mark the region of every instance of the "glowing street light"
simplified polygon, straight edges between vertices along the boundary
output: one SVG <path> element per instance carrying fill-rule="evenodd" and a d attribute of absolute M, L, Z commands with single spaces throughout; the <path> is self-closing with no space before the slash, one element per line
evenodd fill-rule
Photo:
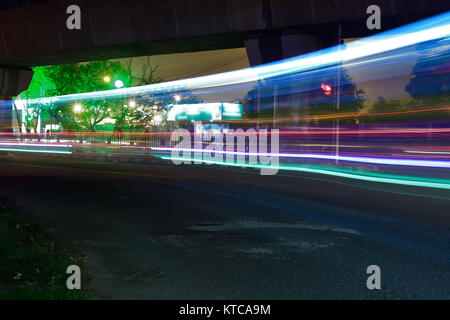
<path fill-rule="evenodd" d="M 179 95 L 175 95 L 174 98 L 176 102 L 179 102 L 181 100 L 181 96 Z"/>
<path fill-rule="evenodd" d="M 74 106 L 74 112 L 76 113 L 80 113 L 83 109 L 82 105 L 78 103 L 77 102 Z"/>
<path fill-rule="evenodd" d="M 124 86 L 124 85 L 123 81 L 119 80 L 116 80 L 114 84 L 115 87 L 118 88 L 123 88 Z"/>
<path fill-rule="evenodd" d="M 108 76 L 104 76 L 103 80 L 105 83 L 109 83 L 111 80 L 112 79 Z"/>
<path fill-rule="evenodd" d="M 130 100 L 129 103 L 130 108 L 131 107 L 135 107 L 136 105 L 136 101 L 134 100 Z"/>
<path fill-rule="evenodd" d="M 164 118 L 160 115 L 155 115 L 152 122 L 156 125 L 158 125 L 162 123 L 163 119 Z"/>

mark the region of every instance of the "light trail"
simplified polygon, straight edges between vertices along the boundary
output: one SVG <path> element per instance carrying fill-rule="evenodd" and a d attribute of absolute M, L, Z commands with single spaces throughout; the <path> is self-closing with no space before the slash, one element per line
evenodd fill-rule
<path fill-rule="evenodd" d="M 33 143 L 22 143 L 4 142 L 0 142 L 0 145 L 13 146 L 24 146 L 49 147 L 57 147 L 61 148 L 63 147 L 68 148 L 72 147 L 72 145 L 56 144 L 49 144 Z"/>
<path fill-rule="evenodd" d="M 226 154 L 233 155 L 256 156 L 269 157 L 292 158 L 321 159 L 326 160 L 334 160 L 354 162 L 379 164 L 388 165 L 415 166 L 421 167 L 450 168 L 450 161 L 424 160 L 405 159 L 385 158 L 370 157 L 350 156 L 333 155 L 313 154 L 302 154 L 280 153 L 260 153 L 228 151 L 214 150 L 215 151 L 209 150 L 190 148 L 171 148 L 153 147 L 152 150 L 159 151 L 168 151 L 208 153 Z"/>
<path fill-rule="evenodd" d="M 432 128 L 430 129 L 379 129 L 363 130 L 359 129 L 351 130 L 340 130 L 338 134 L 419 134 L 442 133 L 450 133 L 450 128 Z M 337 130 L 323 130 L 315 128 L 314 127 L 314 131 L 300 130 L 286 131 L 282 131 L 278 134 L 291 135 L 326 135 L 335 134 Z"/>
<path fill-rule="evenodd" d="M 373 117 L 385 116 L 404 115 L 420 113 L 424 113 L 440 111 L 450 111 L 449 105 L 444 107 L 440 107 L 423 109 L 389 112 L 369 113 L 352 112 L 348 113 L 331 114 L 321 115 L 315 115 L 299 117 L 295 117 L 281 118 L 275 119 L 275 122 L 285 122 L 300 121 L 323 120 L 343 119 L 348 118 Z M 231 120 L 226 122 L 235 123 L 252 123 L 256 121 L 256 120 L 262 123 L 272 123 L 274 119 L 257 118 L 259 119 L 245 120 Z"/>
<path fill-rule="evenodd" d="M 364 129 L 342 130 L 338 131 L 341 134 L 355 135 L 360 134 L 424 134 L 441 133 L 445 134 L 450 133 L 450 128 L 427 128 L 423 129 L 419 128 L 412 128 L 410 129 Z M 311 128 L 304 128 L 304 130 L 284 130 L 279 132 L 280 135 L 328 135 L 335 134 L 337 130 L 328 130 L 315 127 Z M 98 132 L 94 134 L 87 132 L 61 132 L 53 134 L 53 135 L 77 137 L 78 136 L 89 137 L 104 136 L 111 137 L 120 136 L 109 132 Z M 173 132 L 166 131 L 164 132 L 128 132 L 121 135 L 123 136 L 165 136 L 169 136 Z M 245 133 L 234 132 L 235 135 L 257 135 L 259 132 L 243 132 Z M 18 133 L 2 132 L 0 135 L 11 136 L 18 136 Z M 29 136 L 38 136 L 42 137 L 42 134 L 36 133 L 30 133 Z M 195 133 L 191 131 L 190 135 L 195 135 Z"/>
<path fill-rule="evenodd" d="M 431 154 L 446 155 L 450 155 L 450 152 L 431 151 L 427 151 L 411 150 L 406 150 L 403 152 L 410 153 L 414 153 Z"/>
<path fill-rule="evenodd" d="M 233 163 L 217 161 L 179 157 L 163 156 L 156 156 L 165 160 L 175 160 L 184 161 L 188 160 L 197 161 L 202 163 L 238 167 L 263 169 L 264 168 L 282 170 L 303 172 L 319 174 L 334 176 L 365 181 L 419 187 L 442 189 L 450 190 L 450 180 L 425 178 L 408 176 L 369 173 L 357 171 L 340 169 L 332 169 L 324 167 L 311 167 L 295 165 L 289 165 L 285 164 L 275 165 L 248 164 L 244 163 Z"/>
<path fill-rule="evenodd" d="M 72 152 L 71 151 L 53 150 L 30 149 L 12 148 L 0 148 L 0 151 L 20 152 L 39 153 L 44 153 L 63 154 L 72 154 Z"/>

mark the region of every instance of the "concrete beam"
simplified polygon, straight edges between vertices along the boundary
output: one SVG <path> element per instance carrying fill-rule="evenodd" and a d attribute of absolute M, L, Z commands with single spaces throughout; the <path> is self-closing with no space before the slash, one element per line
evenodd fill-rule
<path fill-rule="evenodd" d="M 271 62 L 292 57 L 337 45 L 339 41 L 338 36 L 338 29 L 336 25 L 332 28 L 328 27 L 324 28 L 318 28 L 313 32 L 304 33 L 299 30 L 288 30 L 287 32 L 279 31 L 263 32 L 254 34 L 250 36 L 245 40 L 245 44 L 249 61 L 252 66 Z"/>
<path fill-rule="evenodd" d="M 49 0 L 33 6 L 0 11 L 0 65 L 17 66 L 32 66 L 144 55 L 241 47 L 245 38 L 256 32 L 263 32 L 266 39 L 259 44 L 263 46 L 269 42 L 271 32 L 284 32 L 293 28 L 300 28 L 302 33 L 307 33 L 323 26 L 341 24 L 344 37 L 356 37 L 374 33 L 365 27 L 367 5 L 376 4 L 381 7 L 382 19 L 382 31 L 435 14 L 449 10 L 448 1 L 436 0 L 247 0 L 63 0 Z M 66 25 L 66 7 L 73 4 L 80 5 L 82 14 L 82 30 L 67 30 Z"/>

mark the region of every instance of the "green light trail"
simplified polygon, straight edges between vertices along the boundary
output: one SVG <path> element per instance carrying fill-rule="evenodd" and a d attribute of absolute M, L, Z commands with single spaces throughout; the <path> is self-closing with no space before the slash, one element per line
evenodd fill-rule
<path fill-rule="evenodd" d="M 41 153 L 46 153 L 65 154 L 72 154 L 72 152 L 71 151 L 67 151 L 49 150 L 31 149 L 25 149 L 7 148 L 0 148 L 0 151 L 13 151 L 22 152 Z"/>
<path fill-rule="evenodd" d="M 265 165 L 257 164 L 235 163 L 229 163 L 221 161 L 215 161 L 182 157 L 177 157 L 154 155 L 157 157 L 166 160 L 181 160 L 198 161 L 207 164 L 213 164 L 229 166 L 252 168 L 268 168 L 282 170 L 304 172 L 328 175 L 365 181 L 385 183 L 410 186 L 443 189 L 450 190 L 450 180 L 442 179 L 423 178 L 419 177 L 371 173 L 361 172 L 343 169 L 333 169 L 322 167 L 307 166 L 280 164 L 282 165 Z"/>

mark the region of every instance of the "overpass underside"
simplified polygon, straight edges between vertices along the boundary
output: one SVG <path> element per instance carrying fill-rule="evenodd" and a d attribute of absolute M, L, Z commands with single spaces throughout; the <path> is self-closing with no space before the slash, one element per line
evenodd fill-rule
<path fill-rule="evenodd" d="M 45 0 L 35 5 L 0 11 L 0 97 L 6 98 L 16 95 L 27 86 L 31 79 L 30 66 L 58 64 L 138 56 L 246 47 L 251 66 L 294 56 L 334 45 L 342 39 L 366 36 L 378 32 L 366 28 L 367 6 L 374 4 L 380 5 L 382 18 L 382 31 L 448 10 L 447 1 L 433 0 L 428 1 L 412 0 L 377 0 L 371 1 L 353 0 L 221 0 L 108 0 Z M 77 4 L 81 10 L 81 30 L 69 30 L 66 25 L 68 5 Z M 343 33 L 337 32 L 340 27 Z"/>

